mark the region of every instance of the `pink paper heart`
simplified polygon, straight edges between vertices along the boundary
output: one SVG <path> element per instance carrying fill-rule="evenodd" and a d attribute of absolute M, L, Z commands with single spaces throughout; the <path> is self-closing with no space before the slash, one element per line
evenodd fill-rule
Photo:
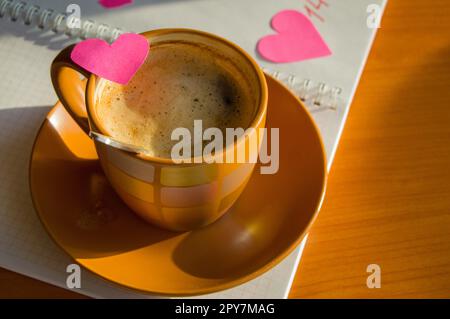
<path fill-rule="evenodd" d="M 265 36 L 258 42 L 257 49 L 261 56 L 265 59 L 277 63 L 294 62 L 331 55 L 331 51 L 317 30 L 309 19 L 303 14 L 294 10 L 284 10 L 276 14 L 272 19 L 271 26 L 278 34 Z"/>
<path fill-rule="evenodd" d="M 133 2 L 133 0 L 98 0 L 99 4 L 106 8 L 113 8 L 122 6 Z"/>
<path fill-rule="evenodd" d="M 144 62 L 149 52 L 150 45 L 146 38 L 137 34 L 127 33 L 121 35 L 113 44 L 109 45 L 106 41 L 98 39 L 90 39 L 82 41 L 75 46 L 71 53 L 71 57 L 72 61 L 87 70 L 103 78 L 122 84 L 126 84 L 134 75 Z"/>

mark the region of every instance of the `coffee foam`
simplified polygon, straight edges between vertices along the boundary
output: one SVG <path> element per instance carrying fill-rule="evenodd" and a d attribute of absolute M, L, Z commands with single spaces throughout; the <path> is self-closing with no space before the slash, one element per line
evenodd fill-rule
<path fill-rule="evenodd" d="M 163 43 L 152 46 L 149 56 L 144 64 L 129 83 L 125 85 L 108 82 L 104 85 L 100 101 L 96 108 L 97 115 L 107 133 L 121 141 L 147 149 L 150 155 L 168 158 L 175 141 L 171 141 L 171 135 L 174 128 L 183 127 L 189 129 L 192 137 L 194 120 L 203 120 L 203 128 L 216 127 L 225 132 L 225 128 L 249 127 L 256 108 L 256 99 L 251 84 L 234 63 L 209 49 L 188 43 L 178 42 L 176 43 Z"/>

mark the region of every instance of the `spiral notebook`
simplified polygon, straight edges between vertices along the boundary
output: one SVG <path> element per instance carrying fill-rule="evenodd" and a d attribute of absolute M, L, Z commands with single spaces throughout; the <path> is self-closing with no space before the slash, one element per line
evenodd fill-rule
<path fill-rule="evenodd" d="M 326 149 L 329 169 L 361 74 L 377 30 L 372 20 L 382 16 L 386 0 L 166 0 L 135 0 L 133 4 L 110 10 L 101 7 L 96 0 L 77 0 L 81 19 L 80 30 L 66 29 L 68 19 L 73 15 L 67 14 L 67 6 L 74 1 L 57 0 L 25 1 L 0 0 L 0 106 L 0 209 L 0 266 L 61 287 L 66 288 L 66 267 L 73 261 L 52 242 L 39 222 L 31 202 L 28 186 L 28 159 L 37 130 L 56 99 L 49 76 L 49 65 L 61 48 L 86 37 L 101 37 L 112 42 L 121 32 L 136 32 L 167 27 L 185 27 L 205 30 L 230 39 L 255 57 L 263 69 L 285 83 L 306 103 L 321 131 Z M 273 16 L 286 9 L 295 10 L 307 17 L 330 50 L 331 54 L 294 62 L 276 64 L 263 59 L 255 48 L 261 38 L 276 33 L 269 24 Z M 307 239 L 307 235 L 301 245 L 278 265 L 258 278 L 234 288 L 200 297 L 209 298 L 287 298 Z M 77 292 L 100 298 L 154 297 L 122 288 L 85 271 L 82 275 L 82 286 Z"/>

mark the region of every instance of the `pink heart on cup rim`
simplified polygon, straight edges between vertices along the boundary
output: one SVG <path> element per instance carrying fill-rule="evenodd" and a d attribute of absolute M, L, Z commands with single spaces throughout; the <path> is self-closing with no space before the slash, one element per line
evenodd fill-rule
<path fill-rule="evenodd" d="M 71 58 L 73 62 L 90 72 L 108 80 L 121 84 L 127 84 L 144 62 L 149 52 L 150 45 L 147 39 L 142 35 L 130 33 L 119 35 L 119 38 L 110 45 L 106 41 L 99 39 L 89 39 L 78 43 L 71 52 Z"/>
<path fill-rule="evenodd" d="M 133 2 L 133 0 L 98 0 L 99 4 L 106 8 L 113 8 L 122 6 Z"/>
<path fill-rule="evenodd" d="M 294 10 L 283 10 L 276 14 L 272 19 L 271 25 L 274 30 L 279 33 L 272 35 L 268 35 L 260 39 L 257 45 L 257 50 L 263 58 L 269 61 L 279 63 L 294 62 L 331 55 L 331 51 L 319 33 L 310 20 L 303 14 Z"/>

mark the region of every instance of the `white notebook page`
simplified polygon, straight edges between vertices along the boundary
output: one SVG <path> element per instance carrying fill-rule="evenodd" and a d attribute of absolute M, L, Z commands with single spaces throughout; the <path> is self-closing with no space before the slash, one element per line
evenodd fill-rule
<path fill-rule="evenodd" d="M 136 32 L 165 27 L 186 27 L 204 30 L 223 36 L 238 44 L 255 57 L 263 68 L 282 72 L 284 77 L 289 74 L 294 74 L 298 81 L 309 78 L 314 83 L 324 82 L 331 87 L 337 86 L 342 89 L 339 106 L 335 110 L 310 107 L 311 112 L 321 131 L 326 149 L 329 169 L 355 91 L 376 31 L 367 27 L 367 5 L 378 4 L 382 10 L 385 5 L 385 0 L 327 0 L 316 13 L 322 18 L 310 18 L 332 51 L 332 56 L 285 64 L 275 64 L 262 60 L 255 51 L 256 42 L 263 36 L 274 33 L 270 26 L 270 18 L 281 10 L 294 9 L 306 14 L 306 6 L 310 8 L 320 0 L 214 0 L 170 0 L 136 1 L 133 5 L 106 11 L 93 0 L 78 1 L 83 19 L 91 19 Z M 28 183 L 28 160 L 35 135 L 50 108 L 56 102 L 49 75 L 49 65 L 60 49 L 73 42 L 64 36 L 54 36 L 51 32 L 43 33 L 36 29 L 0 18 L 0 93 L 0 182 L 0 266 L 65 288 L 66 268 L 73 261 L 51 241 L 37 217 L 31 202 Z M 278 265 L 258 278 L 234 288 L 200 297 L 235 298 L 287 298 L 306 240 Z M 154 297 L 137 293 L 105 281 L 85 271 L 82 275 L 82 288 L 76 291 L 95 297 Z M 72 1 L 28 1 L 63 12 Z"/>

